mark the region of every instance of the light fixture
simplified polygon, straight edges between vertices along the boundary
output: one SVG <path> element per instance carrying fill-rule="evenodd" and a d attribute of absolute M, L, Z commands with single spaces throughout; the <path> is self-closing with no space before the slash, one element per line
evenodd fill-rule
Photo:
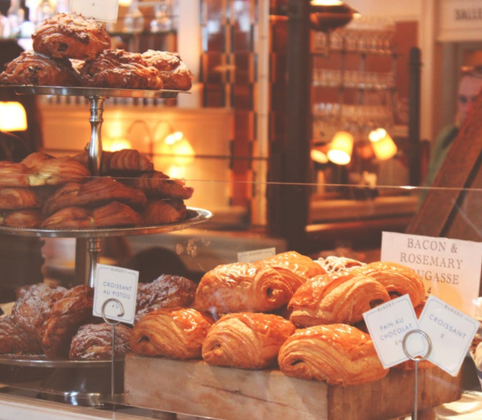
<path fill-rule="evenodd" d="M 27 130 L 27 122 L 26 113 L 25 109 L 21 103 L 17 102 L 0 102 L 0 130 L 5 131 L 23 131 Z"/>
<path fill-rule="evenodd" d="M 360 15 L 358 12 L 343 2 L 338 0 L 311 0 L 310 5 L 310 16 L 311 26 L 313 30 L 329 33 L 329 32 L 346 25 L 355 17 Z"/>
<path fill-rule="evenodd" d="M 118 138 L 109 138 L 103 139 L 103 150 L 110 151 L 108 152 L 113 152 L 126 149 L 130 149 L 131 148 L 131 144 L 127 139 L 120 137 Z"/>
<path fill-rule="evenodd" d="M 132 0 L 119 0 L 119 5 L 122 6 L 130 6 L 132 2 Z"/>
<path fill-rule="evenodd" d="M 349 132 L 341 131 L 336 133 L 330 145 L 330 148 L 327 154 L 329 160 L 334 163 L 340 165 L 347 165 L 351 160 L 351 156 L 353 148 L 354 140 L 353 136 Z"/>
<path fill-rule="evenodd" d="M 195 154 L 194 150 L 191 144 L 181 131 L 177 131 L 171 133 L 155 146 L 155 153 L 172 157 L 173 164 L 179 166 L 185 166 L 193 162 Z"/>
<path fill-rule="evenodd" d="M 315 145 L 311 148 L 310 152 L 310 156 L 313 161 L 320 164 L 325 164 L 329 162 L 329 160 L 327 154 L 328 145 L 322 144 Z"/>
<path fill-rule="evenodd" d="M 371 143 L 376 157 L 380 160 L 386 160 L 392 158 L 397 152 L 397 147 L 394 141 L 389 135 L 386 130 L 382 128 L 377 128 L 379 129 L 374 130 L 369 133 L 369 139 Z"/>

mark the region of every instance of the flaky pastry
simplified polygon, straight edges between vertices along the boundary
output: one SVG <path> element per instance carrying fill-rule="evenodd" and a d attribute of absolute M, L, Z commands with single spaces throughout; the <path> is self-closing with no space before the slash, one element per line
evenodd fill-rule
<path fill-rule="evenodd" d="M 15 188 L 0 188 L 0 209 L 5 210 L 32 209 L 36 209 L 40 208 L 41 204 L 41 199 L 34 189 L 30 188 Z"/>
<path fill-rule="evenodd" d="M 28 333 L 16 324 L 12 316 L 0 317 L 0 354 L 37 354 L 41 353 L 41 347 L 34 335 Z"/>
<path fill-rule="evenodd" d="M 185 185 L 186 184 L 184 180 L 177 179 L 173 179 L 161 172 L 157 171 L 149 171 L 133 179 L 125 180 L 130 185 L 143 191 L 148 198 L 156 199 L 167 198 L 171 198 L 188 199 L 192 197 L 194 189 Z"/>
<path fill-rule="evenodd" d="M 43 221 L 43 219 L 41 211 L 36 209 L 27 209 L 25 210 L 20 210 L 6 211 L 0 212 L 0 225 L 9 227 L 14 228 L 35 229 L 40 227 Z"/>
<path fill-rule="evenodd" d="M 148 50 L 142 54 L 142 56 L 149 66 L 155 67 L 159 72 L 164 85 L 164 89 L 183 90 L 188 91 L 192 85 L 192 76 L 190 71 L 177 53 L 162 51 Z"/>
<path fill-rule="evenodd" d="M 143 222 L 146 225 L 154 225 L 179 222 L 185 220 L 187 216 L 187 209 L 182 200 L 176 199 L 171 200 L 149 200 L 142 214 Z"/>

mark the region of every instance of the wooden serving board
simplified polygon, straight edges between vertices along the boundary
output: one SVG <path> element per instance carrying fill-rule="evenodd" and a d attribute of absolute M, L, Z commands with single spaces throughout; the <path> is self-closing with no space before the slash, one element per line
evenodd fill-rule
<path fill-rule="evenodd" d="M 160 358 L 150 358 L 129 353 L 125 362 L 125 400 L 128 404 L 151 409 L 229 420 L 261 419 L 266 420 L 384 420 L 412 413 L 414 405 L 414 371 L 392 369 L 384 379 L 373 383 L 347 387 L 331 386 L 323 382 L 310 381 L 287 377 L 278 370 L 251 371 L 238 369 L 210 366 L 203 361 L 179 361 Z M 419 369 L 418 402 L 421 411 L 461 398 L 461 376 L 454 378 L 435 366 L 430 369 Z"/>

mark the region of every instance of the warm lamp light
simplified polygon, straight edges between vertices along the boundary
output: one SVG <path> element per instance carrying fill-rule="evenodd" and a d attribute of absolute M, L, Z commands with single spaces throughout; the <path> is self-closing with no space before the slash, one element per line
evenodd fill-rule
<path fill-rule="evenodd" d="M 119 5 L 122 6 L 130 6 L 132 2 L 132 0 L 119 0 Z"/>
<path fill-rule="evenodd" d="M 386 160 L 392 158 L 397 152 L 397 146 L 393 140 L 383 128 L 379 128 L 369 133 L 369 139 L 371 143 L 376 157 L 380 160 Z"/>
<path fill-rule="evenodd" d="M 346 132 L 337 132 L 334 137 L 330 145 L 330 148 L 327 155 L 329 160 L 334 163 L 340 165 L 347 165 L 351 160 L 351 156 L 353 148 L 354 138 L 350 133 Z"/>
<path fill-rule="evenodd" d="M 173 162 L 176 165 L 180 166 L 184 166 L 189 164 L 193 162 L 195 154 L 194 150 L 191 144 L 188 139 L 186 139 L 182 132 L 176 131 L 166 136 L 163 141 L 159 142 L 156 146 L 155 154 L 167 155 L 172 156 Z"/>
<path fill-rule="evenodd" d="M 122 138 L 115 138 L 113 139 L 103 139 L 103 149 L 110 152 L 113 152 L 126 149 L 130 149 L 132 147 L 130 142 L 126 139 Z"/>
<path fill-rule="evenodd" d="M 25 108 L 18 102 L 0 102 L 0 130 L 7 131 L 23 131 L 27 129 L 27 121 Z"/>
<path fill-rule="evenodd" d="M 311 0 L 310 5 L 311 6 L 310 10 L 311 12 L 310 17 L 312 29 L 324 32 L 328 32 L 346 25 L 355 17 L 359 17 L 359 13 L 343 2 L 336 0 Z"/>
<path fill-rule="evenodd" d="M 325 164 L 329 162 L 329 160 L 327 156 L 327 146 L 323 144 L 317 144 L 319 145 L 314 145 L 310 152 L 310 156 L 313 161 L 320 164 Z"/>

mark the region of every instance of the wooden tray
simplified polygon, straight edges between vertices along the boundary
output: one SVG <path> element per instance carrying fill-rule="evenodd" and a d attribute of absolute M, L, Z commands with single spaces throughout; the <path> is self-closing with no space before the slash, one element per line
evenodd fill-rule
<path fill-rule="evenodd" d="M 261 419 L 266 420 L 382 420 L 410 414 L 414 405 L 414 371 L 392 369 L 384 379 L 373 383 L 347 387 L 330 386 L 323 382 L 309 381 L 287 377 L 277 370 L 254 371 L 210 366 L 202 361 L 178 361 L 159 358 L 149 358 L 131 353 L 126 356 L 124 381 L 125 399 L 126 404 L 158 410 L 229 420 Z M 437 367 L 430 369 L 419 369 L 419 410 L 423 411 L 461 398 L 461 375 L 455 379 Z"/>

